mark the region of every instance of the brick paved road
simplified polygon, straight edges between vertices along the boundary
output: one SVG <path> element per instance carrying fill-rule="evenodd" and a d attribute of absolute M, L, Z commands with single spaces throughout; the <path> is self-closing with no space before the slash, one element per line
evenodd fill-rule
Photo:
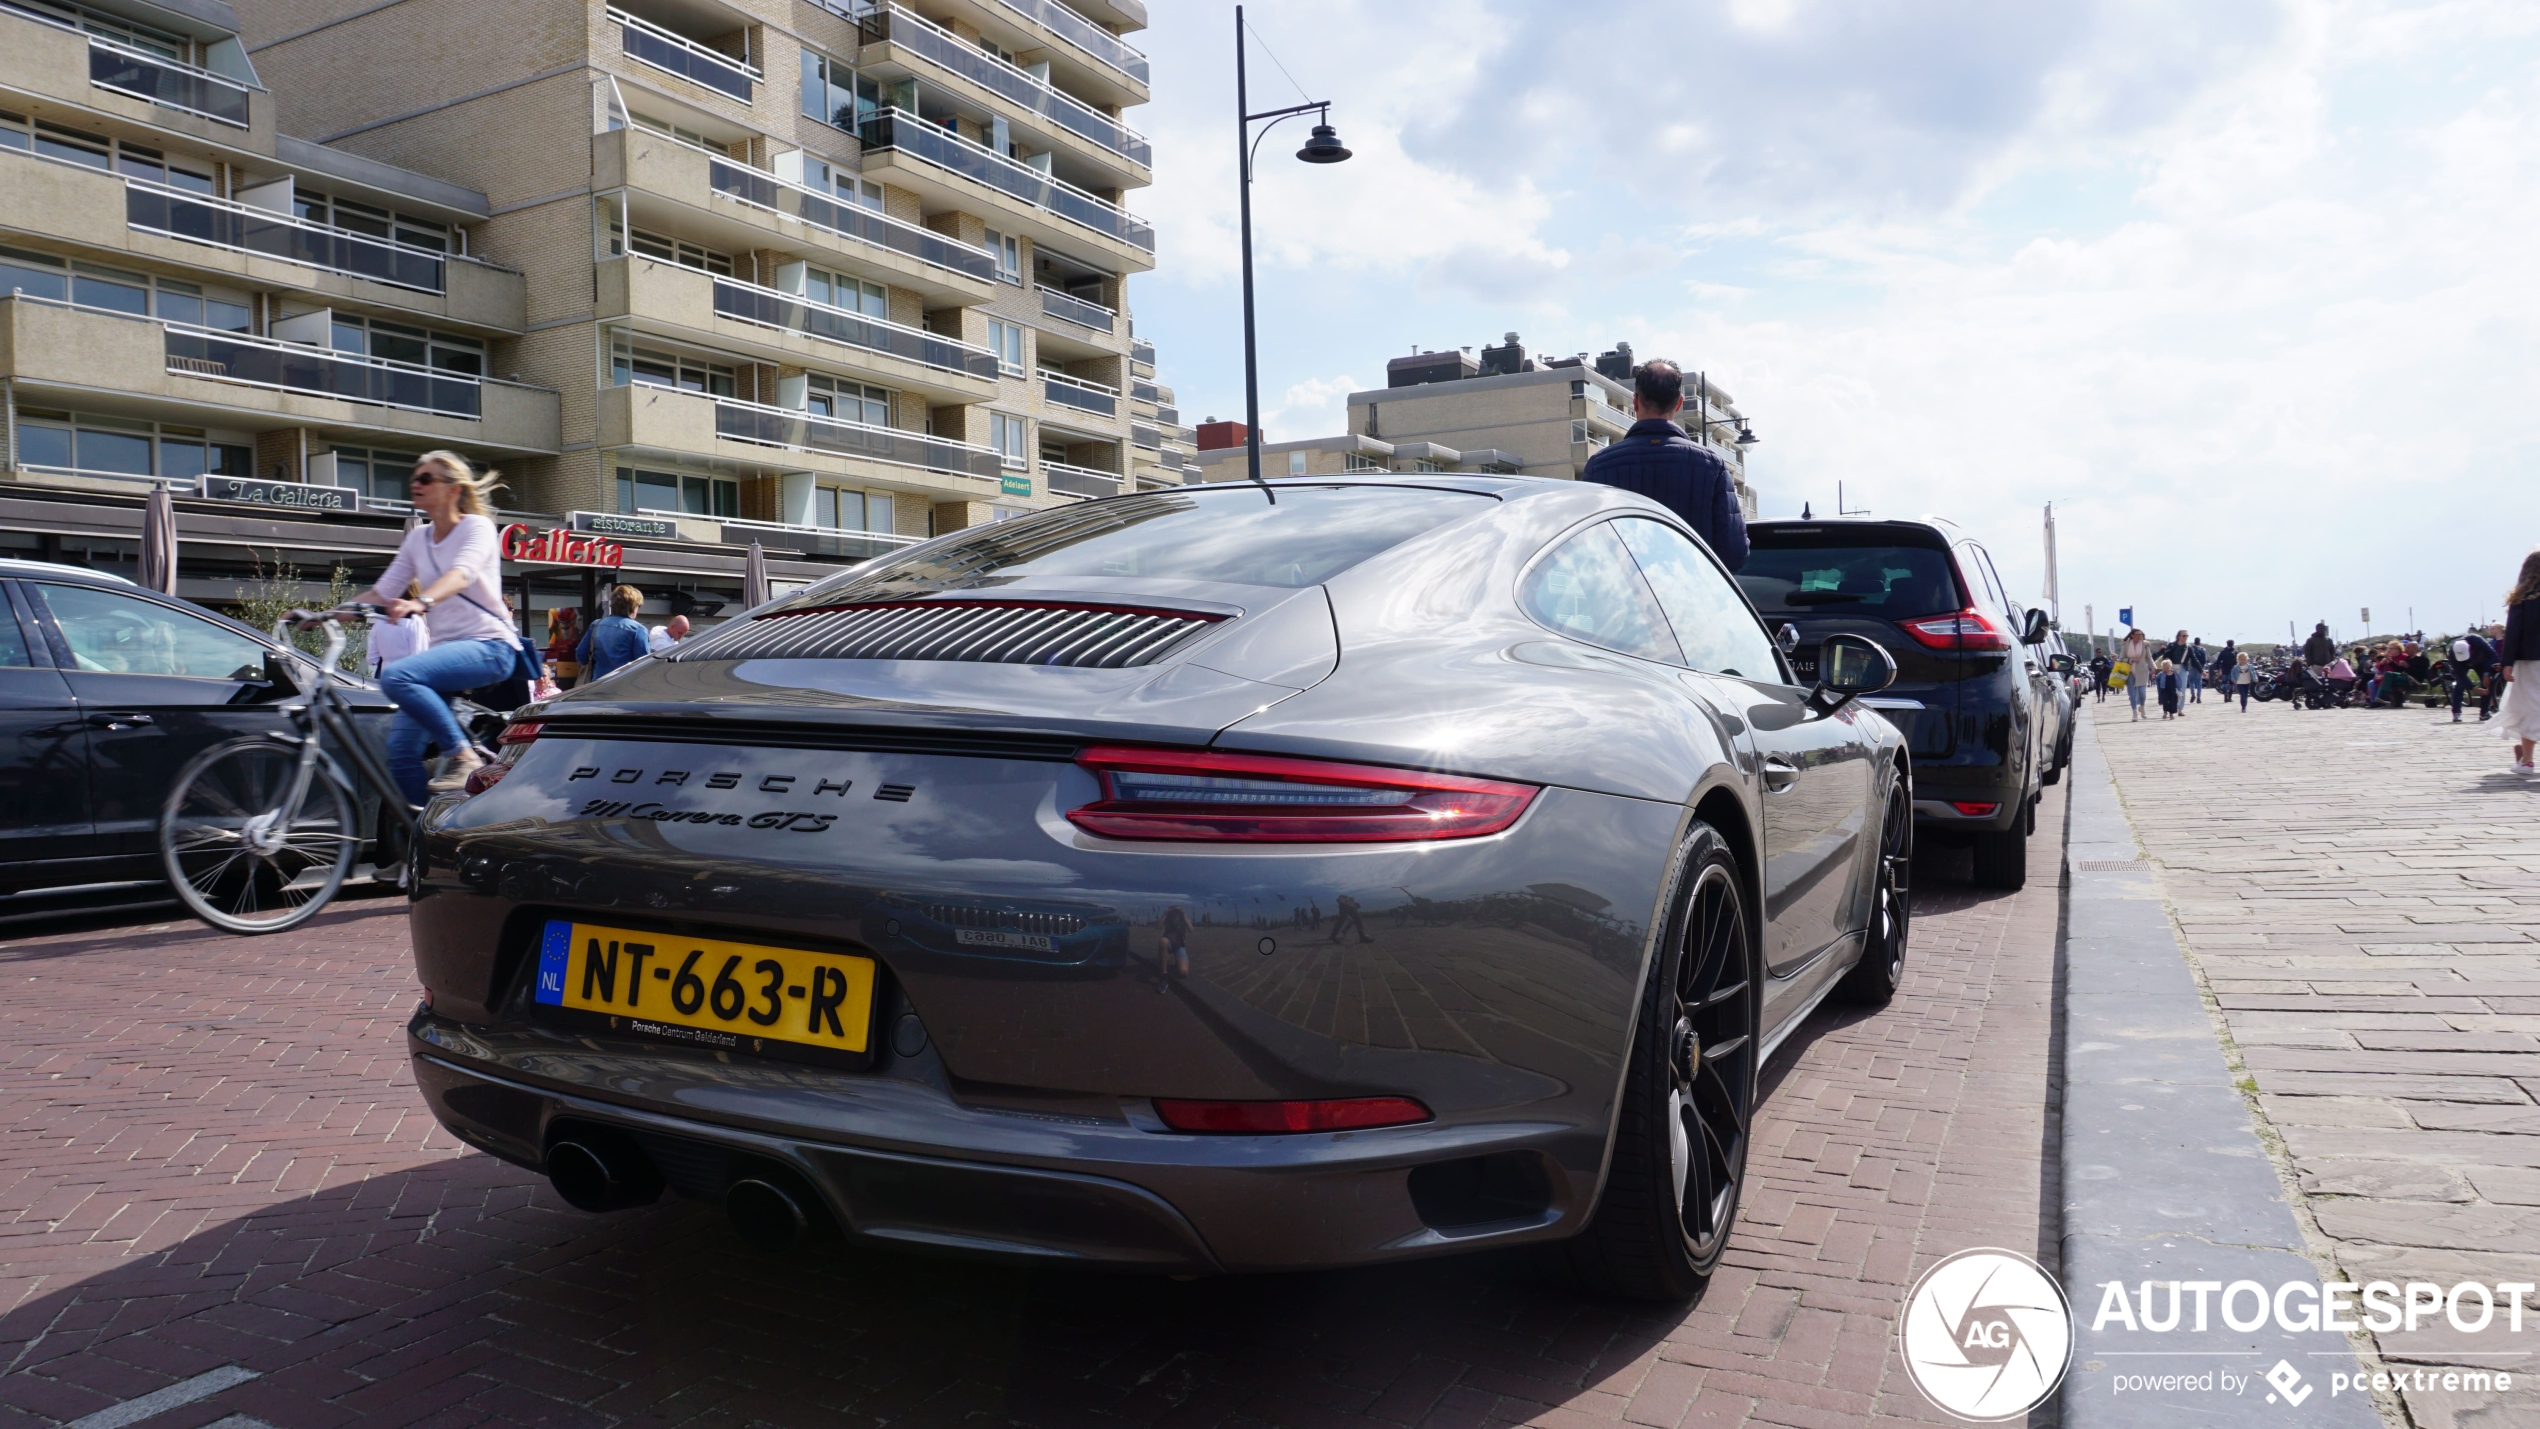
<path fill-rule="evenodd" d="M 1499 1260 L 1462 1260 L 1361 1272 L 1188 1282 L 1066 1275 L 842 1252 L 780 1262 L 745 1253 L 709 1210 L 676 1203 L 600 1220 L 566 1210 L 535 1177 L 459 1148 L 421 1109 L 397 1034 L 414 997 L 399 909 L 379 903 L 341 907 L 292 935 L 232 941 L 181 924 L 47 936 L 0 947 L 0 1126 L 0 1429 L 72 1420 L 232 1365 L 261 1375 L 146 1421 L 152 1429 L 193 1429 L 241 1414 L 274 1426 L 660 1423 L 1152 1425 L 1857 1424 L 1867 1419 L 1944 1422 L 1903 1380 L 1892 1323 L 1910 1277 L 1940 1255 L 1981 1243 L 2040 1249 L 2041 1166 L 2053 1160 L 2046 1114 L 2058 840 L 2040 836 L 2027 893 L 1980 895 L 1925 868 L 1909 989 L 1880 1016 L 1822 1015 L 1775 1061 L 1740 1235 L 1713 1285 L 1691 1308 L 1652 1314 L 1585 1299 Z"/>
<path fill-rule="evenodd" d="M 2184 722 L 2128 724 L 2114 701 L 2100 707 L 2099 735 L 2135 827 L 2258 1091 L 2262 1115 L 2281 1142 L 2323 1247 L 2347 1279 L 2540 1282 L 2540 788 L 2507 772 L 2507 744 L 2474 722 L 2452 726 L 2447 712 L 2194 707 Z M 2505 1368 L 2534 1384 L 2503 1405 L 2440 1391 L 2407 1394 L 2417 1425 L 2540 1423 L 2540 1356 L 2504 1350 L 2504 1336 L 2456 1334 L 2440 1320 L 2378 1340 L 2388 1362 Z"/>

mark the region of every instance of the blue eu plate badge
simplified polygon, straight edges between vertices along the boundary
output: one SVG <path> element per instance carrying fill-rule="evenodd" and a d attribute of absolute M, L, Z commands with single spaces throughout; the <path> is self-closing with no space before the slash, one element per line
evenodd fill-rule
<path fill-rule="evenodd" d="M 567 920 L 550 920 L 545 926 L 542 939 L 535 997 L 537 1002 L 550 1005 L 561 1005 L 572 943 L 573 925 Z"/>

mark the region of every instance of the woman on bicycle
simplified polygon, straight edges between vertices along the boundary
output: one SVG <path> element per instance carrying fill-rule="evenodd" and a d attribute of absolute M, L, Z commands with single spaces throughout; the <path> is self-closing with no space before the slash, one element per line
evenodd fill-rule
<path fill-rule="evenodd" d="M 364 601 L 384 606 L 391 620 L 423 614 L 430 647 L 383 669 L 379 681 L 398 709 L 386 741 L 389 769 L 409 803 L 424 804 L 430 791 L 459 788 L 481 761 L 443 696 L 496 683 L 514 674 L 519 644 L 499 591 L 499 536 L 490 516 L 488 497 L 500 487 L 493 472 L 477 473 L 466 459 L 447 450 L 421 456 L 410 477 L 411 500 L 429 521 L 408 531 L 391 565 Z M 421 757 L 428 742 L 445 755 L 442 771 L 428 782 Z M 391 597 L 387 592 L 406 590 L 409 579 L 421 583 L 418 598 Z"/>

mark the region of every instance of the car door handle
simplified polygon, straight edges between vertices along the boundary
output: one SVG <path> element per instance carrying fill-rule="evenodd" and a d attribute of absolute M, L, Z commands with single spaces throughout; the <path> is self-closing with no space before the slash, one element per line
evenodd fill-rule
<path fill-rule="evenodd" d="M 1796 783 L 1802 772 L 1799 767 L 1777 756 L 1765 759 L 1762 774 L 1764 786 L 1768 792 L 1779 792 L 1787 790 Z"/>
<path fill-rule="evenodd" d="M 109 712 L 91 714 L 86 717 L 86 722 L 89 726 L 112 730 L 140 726 L 154 725 L 155 721 L 150 714 L 137 712 Z"/>

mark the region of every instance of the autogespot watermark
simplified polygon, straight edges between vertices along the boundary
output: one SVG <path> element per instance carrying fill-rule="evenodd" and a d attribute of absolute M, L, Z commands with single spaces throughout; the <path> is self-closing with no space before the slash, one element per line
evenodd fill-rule
<path fill-rule="evenodd" d="M 2129 1337 L 2212 1332 L 2314 1334 L 2413 1332 L 2440 1324 L 2459 1334 L 2520 1334 L 2527 1310 L 2540 1330 L 2540 1306 L 2524 1299 L 2540 1287 L 2520 1282 L 2291 1282 L 2145 1280 L 2103 1282 L 2089 1325 L 2095 1355 L 2187 1358 L 2264 1356 L 2262 1348 L 2165 1350 Z M 2057 1279 L 2028 1256 L 1994 1247 L 1954 1253 L 1926 1271 L 1910 1291 L 1898 1332 L 1909 1375 L 1928 1400 L 1955 1418 L 1985 1423 L 2019 1417 L 2057 1392 L 2075 1351 L 2076 1319 Z M 2265 1403 L 2299 1410 L 2322 1386 L 2316 1370 L 2308 1376 L 2286 1357 L 2262 1373 L 2239 1364 L 2117 1370 L 2090 1392 L 2203 1399 L 2261 1397 Z M 2366 1373 L 2353 1367 L 2343 1344 L 2337 1348 L 2300 1352 L 2338 1358 L 2346 1365 L 2324 1375 L 2329 1399 L 2381 1391 L 2510 1392 L 2515 1378 L 2509 1368 L 2415 1367 Z M 2525 1351 L 2501 1349 L 2483 1352 L 2518 1359 Z"/>

